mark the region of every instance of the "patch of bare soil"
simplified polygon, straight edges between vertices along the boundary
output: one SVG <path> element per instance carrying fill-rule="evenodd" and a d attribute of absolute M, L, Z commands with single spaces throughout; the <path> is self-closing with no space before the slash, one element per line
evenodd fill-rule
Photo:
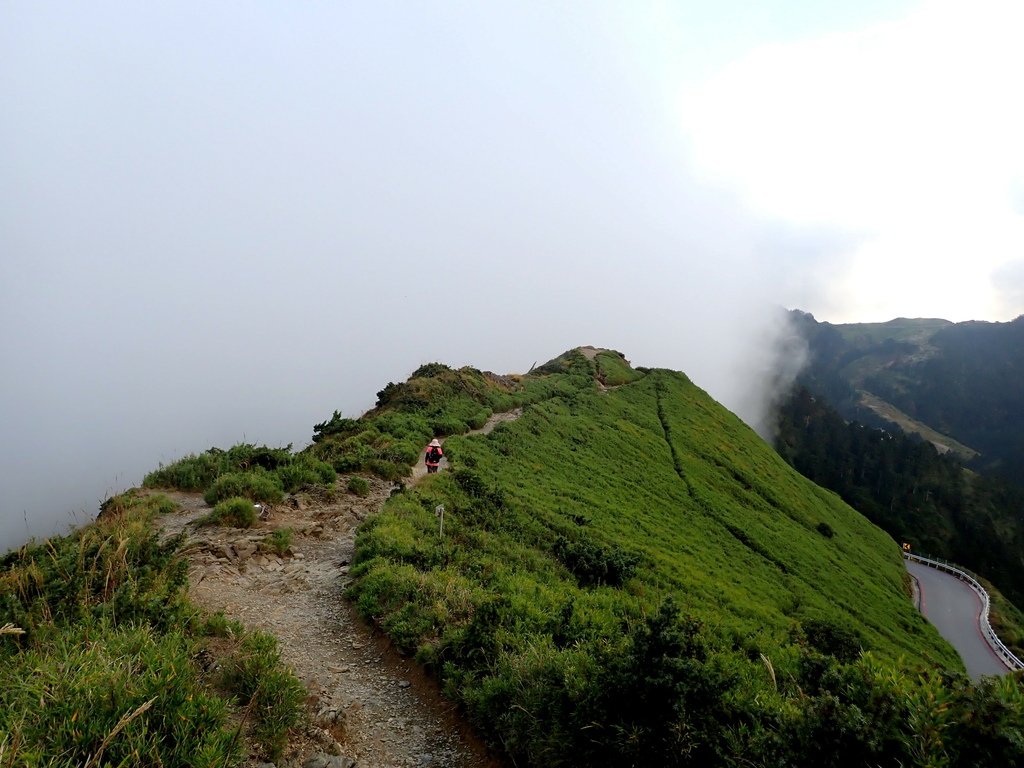
<path fill-rule="evenodd" d="M 398 654 L 381 634 L 359 618 L 344 596 L 358 522 L 379 509 L 393 489 L 392 483 L 370 478 L 370 494 L 364 499 L 338 490 L 335 500 L 319 501 L 299 494 L 267 512 L 255 528 L 194 527 L 193 522 L 210 511 L 200 495 L 165 491 L 180 507 L 160 521 L 167 536 L 185 532 L 183 551 L 190 561 L 190 595 L 194 602 L 211 613 L 219 610 L 251 629 L 260 629 L 277 637 L 282 657 L 310 691 L 310 728 L 294 738 L 280 765 L 299 768 L 387 768 L 407 766 L 440 766 L 456 768 L 498 768 L 503 763 L 489 752 L 434 683 L 411 660 Z M 282 555 L 276 554 L 265 539 L 277 528 L 292 529 L 292 546 Z M 521 411 L 495 415 L 477 434 L 486 434 L 500 422 L 517 418 Z M 411 482 L 425 475 L 422 456 Z"/>

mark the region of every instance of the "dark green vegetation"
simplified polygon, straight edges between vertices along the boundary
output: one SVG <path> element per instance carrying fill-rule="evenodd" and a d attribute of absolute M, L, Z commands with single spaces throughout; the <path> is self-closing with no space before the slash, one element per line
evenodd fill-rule
<path fill-rule="evenodd" d="M 242 497 L 255 501 L 274 503 L 280 502 L 285 494 L 305 489 L 331 489 L 336 481 L 336 472 L 330 464 L 319 460 L 307 452 L 293 453 L 290 446 L 278 448 L 240 444 L 226 450 L 212 448 L 201 454 L 188 456 L 148 474 L 142 484 L 147 488 L 172 488 L 193 492 L 203 492 L 206 503 L 213 504 L 234 497 Z"/>
<path fill-rule="evenodd" d="M 909 604 L 897 544 L 834 496 L 796 474 L 743 424 L 678 373 L 654 371 L 629 375 L 571 352 L 523 377 L 520 387 L 548 390 L 515 421 L 498 426 L 489 436 L 451 437 L 445 446 L 453 468 L 394 496 L 359 532 L 351 593 L 360 611 L 435 674 L 488 738 L 523 765 L 651 765 L 894 766 L 1015 764 L 1024 759 L 1024 695 L 1012 678 L 972 689 L 952 652 Z M 388 418 L 400 394 L 422 388 L 418 379 L 392 386 L 375 418 Z M 421 420 L 433 405 L 405 399 L 398 412 Z M 434 511 L 445 505 L 443 539 Z M 600 372 L 613 392 L 596 387 Z M 498 382 L 482 401 L 502 392 Z"/>
<path fill-rule="evenodd" d="M 279 556 L 283 556 L 287 553 L 291 546 L 293 538 L 293 530 L 289 527 L 275 528 L 264 540 L 268 547 Z"/>
<path fill-rule="evenodd" d="M 196 525 L 200 526 L 211 525 L 217 525 L 244 528 L 252 527 L 257 520 L 253 503 L 247 498 L 235 496 L 224 500 L 217 503 L 212 512 L 196 521 Z"/>
<path fill-rule="evenodd" d="M 811 315 L 794 311 L 791 316 L 808 340 L 811 356 L 803 383 L 816 394 L 824 396 L 846 418 L 876 424 L 881 411 L 885 419 L 917 422 L 980 453 L 969 465 L 972 469 L 997 474 L 1019 483 L 1024 474 L 1024 316 L 1008 323 L 967 322 L 954 324 L 941 320 L 895 320 L 888 323 L 839 325 L 817 323 Z M 863 396 L 873 395 L 883 407 Z"/>
<path fill-rule="evenodd" d="M 951 560 L 986 577 L 1013 601 L 1024 605 L 1024 516 L 1024 490 L 999 479 L 967 471 L 953 456 L 939 454 L 932 445 L 915 436 L 846 421 L 821 398 L 814 398 L 805 388 L 798 388 L 780 408 L 776 445 L 781 455 L 800 473 L 833 491 L 896 539 L 910 543 L 917 552 Z"/>
<path fill-rule="evenodd" d="M 185 598 L 186 564 L 175 555 L 178 539 L 161 543 L 151 521 L 174 506 L 166 497 L 128 494 L 106 501 L 99 520 L 71 535 L 21 547 L 0 560 L 0 766 L 232 766 L 243 761 L 247 732 L 258 753 L 276 759 L 291 727 L 298 725 L 306 690 L 280 665 L 273 637 L 245 633 L 219 616 L 204 620 Z M 215 642 L 223 671 L 218 672 L 202 662 Z"/>
<path fill-rule="evenodd" d="M 1020 490 L 1024 463 L 1024 317 L 1009 323 L 951 323 L 941 320 L 895 320 L 887 323 L 840 325 L 816 322 L 812 316 L 795 311 L 790 316 L 808 341 L 811 361 L 799 381 L 808 391 L 797 391 L 781 409 L 778 448 L 791 464 L 808 477 L 840 494 L 845 500 L 898 539 L 911 543 L 916 551 L 951 560 L 985 577 L 1017 604 L 1024 604 L 1024 491 Z M 1024 628 L 1017 610 L 997 595 L 993 620 L 1007 643 L 1020 651 Z"/>
<path fill-rule="evenodd" d="M 369 493 L 369 485 L 366 479 L 362 477 L 354 475 L 349 480 L 347 484 L 347 489 L 349 492 L 361 497 L 366 497 Z"/>

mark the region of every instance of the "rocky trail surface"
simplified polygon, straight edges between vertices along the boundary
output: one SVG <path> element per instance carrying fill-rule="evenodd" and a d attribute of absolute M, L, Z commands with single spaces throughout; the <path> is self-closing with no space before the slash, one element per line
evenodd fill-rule
<path fill-rule="evenodd" d="M 343 492 L 344 481 L 332 500 L 317 500 L 299 493 L 267 511 L 254 529 L 194 526 L 196 520 L 211 511 L 199 494 L 165 492 L 180 508 L 160 520 L 166 536 L 185 532 L 183 552 L 190 562 L 190 597 L 203 608 L 276 636 L 282 657 L 309 690 L 310 726 L 293 740 L 279 766 L 291 768 L 380 768 L 427 766 L 459 768 L 496 768 L 502 764 L 460 718 L 453 704 L 442 696 L 436 683 L 422 674 L 416 664 L 394 651 L 385 637 L 359 618 L 343 595 L 354 550 L 355 530 L 360 521 L 380 508 L 394 487 L 392 483 L 370 478 L 370 493 L 364 498 Z M 267 537 L 282 527 L 292 530 L 292 543 L 286 552 L 277 555 Z M 519 412 L 497 414 L 476 434 L 489 432 L 498 423 L 516 418 Z M 425 474 L 422 457 L 410 482 L 417 483 Z"/>

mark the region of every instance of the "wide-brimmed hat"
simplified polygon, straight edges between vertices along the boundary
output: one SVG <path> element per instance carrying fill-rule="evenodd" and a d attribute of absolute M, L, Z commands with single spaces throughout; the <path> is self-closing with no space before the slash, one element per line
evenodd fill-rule
<path fill-rule="evenodd" d="M 430 446 L 435 447 L 441 447 L 439 440 L 435 438 L 429 444 Z"/>

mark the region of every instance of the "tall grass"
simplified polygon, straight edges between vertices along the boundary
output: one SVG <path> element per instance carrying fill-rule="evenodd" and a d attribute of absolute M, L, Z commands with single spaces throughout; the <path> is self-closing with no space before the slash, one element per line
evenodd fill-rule
<path fill-rule="evenodd" d="M 174 507 L 168 498 L 129 493 L 107 500 L 97 521 L 71 534 L 24 546 L 0 559 L 0 768 L 11 766 L 237 766 L 246 751 L 235 726 L 242 707 L 252 714 L 247 724 L 259 754 L 278 755 L 283 737 L 301 715 L 301 686 L 280 664 L 276 651 L 261 637 L 242 641 L 244 664 L 259 671 L 276 691 L 249 707 L 254 695 L 247 691 L 237 704 L 217 694 L 218 687 L 197 662 L 209 634 L 229 634 L 237 629 L 222 621 L 204 620 L 186 597 L 186 562 L 175 555 L 180 539 L 161 540 L 152 522 L 155 516 Z"/>

